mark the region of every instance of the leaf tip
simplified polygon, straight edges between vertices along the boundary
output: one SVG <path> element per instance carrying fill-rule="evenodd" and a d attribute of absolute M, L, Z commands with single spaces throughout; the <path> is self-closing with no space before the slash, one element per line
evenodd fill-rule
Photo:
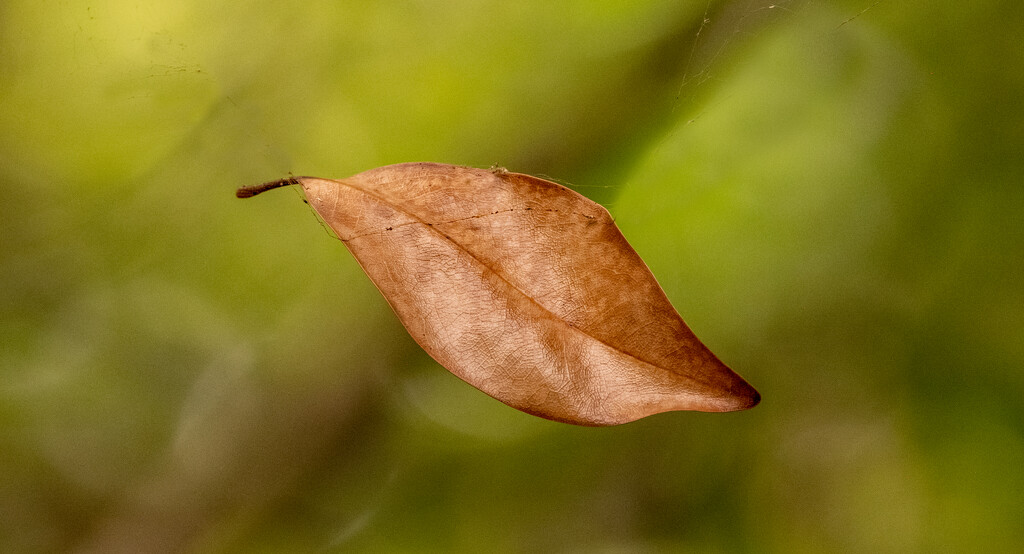
<path fill-rule="evenodd" d="M 740 382 L 730 391 L 732 394 L 728 407 L 725 411 L 738 411 L 750 409 L 758 405 L 761 400 L 761 394 L 747 382 L 740 379 Z"/>
<path fill-rule="evenodd" d="M 747 402 L 743 409 L 749 409 L 754 407 L 758 405 L 761 401 L 761 396 L 759 392 L 755 390 L 752 390 L 752 394 L 747 400 Z"/>

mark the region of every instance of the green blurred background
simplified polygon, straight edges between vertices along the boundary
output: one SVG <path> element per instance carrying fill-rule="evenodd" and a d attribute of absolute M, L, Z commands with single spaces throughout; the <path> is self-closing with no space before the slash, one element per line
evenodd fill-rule
<path fill-rule="evenodd" d="M 1024 543 L 1024 21 L 1020 2 L 777 1 L 603 1 L 165 2 L 8 0 L 0 11 L 0 552 L 1008 552 Z M 418 349 L 350 256 L 291 190 L 238 201 L 233 189 L 290 174 L 338 177 L 405 160 L 507 168 L 554 178 L 607 205 L 698 337 L 763 393 L 763 403 L 752 411 L 728 414 L 668 413 L 616 428 L 579 428 L 522 415 L 458 381 Z"/>

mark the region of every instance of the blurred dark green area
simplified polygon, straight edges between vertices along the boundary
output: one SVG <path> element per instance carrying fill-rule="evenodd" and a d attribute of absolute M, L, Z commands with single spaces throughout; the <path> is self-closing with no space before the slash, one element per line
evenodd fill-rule
<path fill-rule="evenodd" d="M 0 20 L 0 552 L 1010 552 L 1024 542 L 1024 19 L 1015 2 L 780 1 L 354 2 L 72 2 L 4 2 Z M 435 364 L 412 342 L 361 270 L 292 191 L 276 191 L 245 202 L 234 199 L 233 189 L 290 174 L 339 177 L 404 160 L 492 166 L 558 179 L 606 205 L 697 335 L 763 394 L 760 407 L 734 414 L 669 413 L 610 429 L 576 428 L 523 415 L 472 389 Z"/>

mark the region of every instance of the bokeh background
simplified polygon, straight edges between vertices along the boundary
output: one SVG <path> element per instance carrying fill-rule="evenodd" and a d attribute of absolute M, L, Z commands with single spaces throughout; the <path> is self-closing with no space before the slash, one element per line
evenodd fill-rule
<path fill-rule="evenodd" d="M 1003 1 L 588 1 L 170 2 L 7 0 L 0 8 L 0 546 L 2 552 L 1010 552 L 1024 543 L 1024 60 L 1022 3 Z M 580 428 L 534 418 L 503 406 L 448 374 L 418 348 L 342 246 L 290 189 L 237 201 L 234 188 L 294 174 L 339 177 L 404 160 L 505 167 L 558 180 L 607 205 L 698 337 L 763 393 L 763 403 L 752 411 L 728 414 L 669 413 L 614 428 Z"/>

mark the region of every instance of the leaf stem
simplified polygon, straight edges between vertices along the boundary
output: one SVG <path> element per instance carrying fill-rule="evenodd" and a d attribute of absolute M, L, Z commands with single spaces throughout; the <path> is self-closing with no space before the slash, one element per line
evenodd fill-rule
<path fill-rule="evenodd" d="M 247 186 L 238 188 L 236 192 L 236 197 L 241 198 L 248 198 L 272 189 L 281 187 L 300 184 L 297 178 L 293 177 L 267 182 L 257 185 Z"/>

